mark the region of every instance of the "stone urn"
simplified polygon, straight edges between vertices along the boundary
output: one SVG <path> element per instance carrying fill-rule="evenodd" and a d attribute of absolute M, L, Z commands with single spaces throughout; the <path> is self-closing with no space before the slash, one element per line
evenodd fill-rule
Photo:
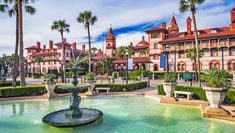
<path fill-rule="evenodd" d="M 44 83 L 44 84 L 47 91 L 47 94 L 52 95 L 50 94 L 55 94 L 54 89 L 55 91 L 56 85 L 56 83 L 54 82 L 48 82 Z"/>
<path fill-rule="evenodd" d="M 177 83 L 176 82 L 172 83 L 168 83 L 164 82 L 163 84 L 164 92 L 165 92 L 167 97 L 173 97 L 173 94 L 175 90 Z"/>
<path fill-rule="evenodd" d="M 95 87 L 95 83 L 97 82 L 94 81 L 90 81 L 86 82 L 86 85 L 90 87 L 87 88 L 89 88 L 89 92 L 93 92 Z"/>
<path fill-rule="evenodd" d="M 220 108 L 220 107 L 223 102 L 225 98 L 226 92 L 228 89 L 228 87 L 223 87 L 219 88 L 213 87 L 208 87 L 206 86 L 202 88 L 205 90 L 207 99 L 208 100 L 210 104 L 209 107 L 212 108 L 216 109 Z"/>

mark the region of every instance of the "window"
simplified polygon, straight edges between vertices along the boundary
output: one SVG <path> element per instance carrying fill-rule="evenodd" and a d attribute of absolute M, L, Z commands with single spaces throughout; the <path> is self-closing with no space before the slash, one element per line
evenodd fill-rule
<path fill-rule="evenodd" d="M 217 50 L 213 49 L 215 50 L 211 50 L 211 56 L 214 57 L 218 56 Z"/>
<path fill-rule="evenodd" d="M 218 69 L 219 71 L 219 62 L 217 61 L 213 61 L 215 62 L 211 62 L 209 65 L 210 67 L 210 71 L 212 69 Z"/>
<path fill-rule="evenodd" d="M 179 58 L 185 58 L 185 56 L 184 52 L 180 52 L 179 54 Z"/>
<path fill-rule="evenodd" d="M 158 65 L 156 63 L 154 66 L 154 71 L 158 71 Z"/>
<path fill-rule="evenodd" d="M 66 53 L 66 57 L 69 57 L 69 53 Z"/>
<path fill-rule="evenodd" d="M 54 66 L 56 63 L 56 61 L 54 61 Z"/>
<path fill-rule="evenodd" d="M 231 48 L 230 51 L 230 56 L 235 56 L 235 48 Z"/>
<path fill-rule="evenodd" d="M 157 33 L 154 33 L 150 36 L 153 38 L 159 38 Z"/>
<path fill-rule="evenodd" d="M 156 54 L 154 54 L 154 59 L 157 60 L 159 59 L 159 56 Z"/>
<path fill-rule="evenodd" d="M 211 29 L 211 33 L 217 33 L 217 29 Z"/>
<path fill-rule="evenodd" d="M 155 42 L 154 47 L 154 49 L 157 49 L 157 44 Z"/>
<path fill-rule="evenodd" d="M 178 71 L 185 71 L 185 69 L 186 67 L 184 62 L 182 62 L 178 64 Z"/>

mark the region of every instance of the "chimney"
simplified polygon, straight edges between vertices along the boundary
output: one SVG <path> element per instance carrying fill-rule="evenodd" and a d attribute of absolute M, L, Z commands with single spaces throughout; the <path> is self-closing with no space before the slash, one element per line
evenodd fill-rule
<path fill-rule="evenodd" d="M 231 11 L 231 30 L 235 30 L 235 9 L 234 7 Z"/>
<path fill-rule="evenodd" d="M 72 49 L 75 50 L 76 50 L 76 43 L 75 41 L 72 45 Z"/>
<path fill-rule="evenodd" d="M 41 43 L 37 41 L 37 48 L 40 49 L 41 49 Z"/>
<path fill-rule="evenodd" d="M 192 26 L 191 28 L 192 24 L 192 20 L 189 16 L 187 19 L 187 23 L 186 21 L 187 25 L 187 34 L 190 35 L 192 34 Z"/>
<path fill-rule="evenodd" d="M 43 49 L 46 50 L 46 45 L 43 45 Z"/>
<path fill-rule="evenodd" d="M 85 44 L 83 44 L 82 47 L 82 52 L 85 52 Z"/>
<path fill-rule="evenodd" d="M 163 22 L 162 24 L 162 28 L 165 29 L 166 29 L 166 22 Z"/>
<path fill-rule="evenodd" d="M 51 40 L 49 40 L 49 48 L 50 50 L 53 49 L 53 41 Z"/>
<path fill-rule="evenodd" d="M 101 49 L 98 49 L 97 55 L 100 56 L 102 55 L 102 53 Z"/>

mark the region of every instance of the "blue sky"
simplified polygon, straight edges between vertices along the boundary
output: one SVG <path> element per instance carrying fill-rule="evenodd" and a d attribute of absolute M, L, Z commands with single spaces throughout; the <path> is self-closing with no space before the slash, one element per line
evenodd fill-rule
<path fill-rule="evenodd" d="M 77 42 L 79 48 L 82 43 L 87 43 L 87 33 L 82 24 L 76 22 L 76 19 L 80 12 L 87 10 L 91 10 L 98 18 L 97 23 L 92 27 L 91 32 L 93 42 L 92 45 L 98 48 L 101 48 L 101 35 L 105 33 L 106 35 L 111 23 L 114 30 L 114 32 L 117 38 L 117 46 L 127 45 L 131 42 L 136 43 L 141 40 L 142 36 L 146 36 L 144 32 L 145 30 L 156 26 L 160 26 L 163 21 L 166 21 L 168 26 L 171 18 L 174 13 L 181 31 L 185 31 L 185 26 L 186 18 L 191 14 L 188 12 L 180 14 L 178 10 L 179 6 L 179 0 L 106 0 L 68 0 L 45 0 L 38 0 L 34 5 L 37 9 L 37 13 L 32 16 L 24 13 L 24 43 L 25 47 L 32 45 L 39 41 L 43 44 L 48 44 L 48 40 L 54 40 L 54 42 L 58 42 L 60 38 L 59 34 L 55 31 L 51 31 L 50 26 L 54 20 L 65 19 L 71 26 L 71 32 L 65 35 L 69 43 L 70 42 Z M 235 5 L 235 0 L 207 0 L 198 8 L 197 15 L 197 21 L 199 29 L 223 26 L 229 26 L 230 22 L 230 11 Z M 14 49 L 15 35 L 15 18 L 10 18 L 5 14 L 0 14 L 0 56 L 4 53 L 13 53 Z"/>

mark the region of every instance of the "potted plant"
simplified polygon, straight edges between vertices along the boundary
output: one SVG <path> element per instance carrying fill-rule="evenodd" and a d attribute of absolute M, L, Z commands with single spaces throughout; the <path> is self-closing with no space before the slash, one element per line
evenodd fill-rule
<path fill-rule="evenodd" d="M 173 97 L 173 94 L 175 90 L 176 84 L 177 86 L 176 78 L 176 74 L 174 73 L 166 73 L 164 76 L 164 80 L 163 87 L 167 97 Z"/>
<path fill-rule="evenodd" d="M 225 98 L 226 91 L 228 90 L 228 86 L 231 85 L 231 81 L 227 78 L 228 73 L 226 71 L 222 70 L 220 71 L 216 69 L 211 69 L 213 70 L 206 70 L 204 74 L 203 73 L 202 78 L 206 83 L 207 81 L 207 86 L 204 86 L 203 89 L 205 90 L 207 99 L 209 101 L 210 105 L 209 107 L 212 108 L 220 108 L 220 107 L 223 102 Z"/>
<path fill-rule="evenodd" d="M 91 86 L 89 88 L 89 92 L 93 92 L 93 90 L 95 87 L 95 81 L 96 83 L 95 78 L 95 74 L 94 73 L 90 73 L 86 75 L 85 78 L 87 85 Z"/>
<path fill-rule="evenodd" d="M 54 90 L 56 86 L 56 82 L 55 84 L 54 79 L 56 76 L 53 74 L 45 74 L 44 77 L 44 84 L 47 91 L 47 93 L 51 95 L 52 94 L 54 94 Z"/>

